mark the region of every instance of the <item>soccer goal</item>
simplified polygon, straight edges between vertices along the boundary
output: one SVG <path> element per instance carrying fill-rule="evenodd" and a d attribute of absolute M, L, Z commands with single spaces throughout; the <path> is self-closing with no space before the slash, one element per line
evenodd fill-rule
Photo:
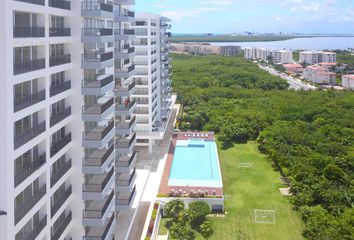
<path fill-rule="evenodd" d="M 255 223 L 262 224 L 276 224 L 276 220 L 275 211 L 273 210 L 265 210 L 255 209 Z"/>

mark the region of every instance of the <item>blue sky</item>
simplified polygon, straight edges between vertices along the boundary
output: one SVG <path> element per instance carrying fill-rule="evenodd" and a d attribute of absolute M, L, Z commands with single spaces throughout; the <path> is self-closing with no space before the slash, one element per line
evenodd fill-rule
<path fill-rule="evenodd" d="M 228 33 L 248 31 L 255 31 L 260 33 L 271 32 L 289 32 L 312 33 L 354 33 L 354 0 L 136 0 L 135 10 L 139 12 L 148 12 L 159 13 L 172 19 L 172 32 L 177 33 Z"/>

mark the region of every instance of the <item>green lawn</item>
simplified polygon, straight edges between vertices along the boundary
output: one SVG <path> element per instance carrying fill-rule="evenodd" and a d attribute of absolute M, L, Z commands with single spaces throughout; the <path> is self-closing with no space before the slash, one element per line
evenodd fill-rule
<path fill-rule="evenodd" d="M 225 207 L 227 214 L 225 218 L 210 218 L 214 225 L 215 233 L 211 240 L 235 240 L 239 239 L 256 240 L 299 240 L 303 239 L 302 235 L 303 225 L 296 212 L 292 210 L 292 206 L 288 199 L 282 196 L 279 191 L 280 184 L 279 173 L 273 170 L 269 161 L 258 151 L 256 143 L 249 143 L 237 145 L 227 150 L 219 150 L 223 179 L 225 199 Z M 275 210 L 276 214 L 276 225 L 254 223 L 254 209 Z M 239 168 L 239 163 L 254 163 L 254 168 Z"/>

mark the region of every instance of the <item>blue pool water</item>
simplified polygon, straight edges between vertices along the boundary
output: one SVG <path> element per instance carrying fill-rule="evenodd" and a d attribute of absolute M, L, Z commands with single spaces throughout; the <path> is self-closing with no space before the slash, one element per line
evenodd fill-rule
<path fill-rule="evenodd" d="M 215 141 L 193 140 L 177 140 L 168 185 L 171 186 L 189 186 L 212 187 L 222 187 L 222 183 L 220 173 L 220 169 L 216 145 Z"/>

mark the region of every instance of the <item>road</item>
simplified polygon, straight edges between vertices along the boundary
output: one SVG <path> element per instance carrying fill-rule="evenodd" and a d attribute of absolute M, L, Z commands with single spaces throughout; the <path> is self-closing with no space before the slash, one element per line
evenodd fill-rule
<path fill-rule="evenodd" d="M 290 84 L 289 89 L 302 90 L 307 90 L 305 91 L 312 90 L 316 90 L 317 88 L 313 86 L 300 81 L 300 80 L 284 74 L 272 68 L 267 66 L 263 66 L 259 64 L 258 65 L 259 67 L 264 70 L 275 76 L 281 77 L 283 79 L 288 80 L 286 81 Z"/>

